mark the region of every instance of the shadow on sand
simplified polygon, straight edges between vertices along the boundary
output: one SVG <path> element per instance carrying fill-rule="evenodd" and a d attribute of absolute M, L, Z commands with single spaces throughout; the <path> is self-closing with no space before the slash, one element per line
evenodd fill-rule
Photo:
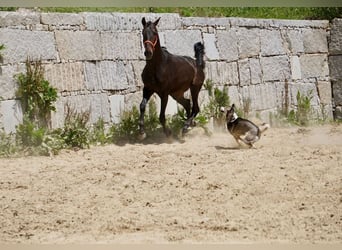
<path fill-rule="evenodd" d="M 147 136 L 146 138 L 142 139 L 140 139 L 136 138 L 132 140 L 126 139 L 122 139 L 116 142 L 115 144 L 119 146 L 124 146 L 128 144 L 133 145 L 141 144 L 144 145 L 148 145 L 152 144 L 157 145 L 164 144 L 183 143 L 185 142 L 185 137 L 173 135 L 167 136 L 163 133 L 157 134 L 152 135 L 154 136 Z"/>
<path fill-rule="evenodd" d="M 238 150 L 242 149 L 242 148 L 238 146 L 234 147 L 228 147 L 216 146 L 214 147 L 218 150 Z"/>

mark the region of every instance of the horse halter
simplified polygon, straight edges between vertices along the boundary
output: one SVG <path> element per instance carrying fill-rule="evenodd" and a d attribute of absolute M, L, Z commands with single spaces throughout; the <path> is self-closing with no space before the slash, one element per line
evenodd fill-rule
<path fill-rule="evenodd" d="M 158 36 L 156 34 L 155 36 L 155 41 L 153 42 L 150 40 L 148 40 L 144 41 L 144 44 L 150 44 L 152 46 L 153 50 L 155 50 L 155 46 L 156 46 L 158 40 Z"/>

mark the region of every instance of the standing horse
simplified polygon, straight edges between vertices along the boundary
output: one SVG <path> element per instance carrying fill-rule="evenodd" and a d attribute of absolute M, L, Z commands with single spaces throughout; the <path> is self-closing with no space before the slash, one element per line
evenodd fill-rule
<path fill-rule="evenodd" d="M 184 107 L 187 115 L 187 119 L 183 128 L 183 133 L 187 132 L 195 117 L 199 113 L 198 96 L 202 86 L 205 77 L 204 70 L 205 64 L 203 59 L 204 55 L 204 45 L 199 42 L 194 45 L 195 56 L 196 60 L 192 59 L 191 57 L 174 55 L 170 53 L 163 47 L 161 47 L 158 32 L 156 27 L 160 19 L 159 17 L 155 22 L 146 22 L 145 18 L 142 18 L 143 31 L 142 31 L 144 48 L 145 48 L 146 65 L 141 75 L 144 84 L 143 91 L 143 98 L 140 107 L 139 127 L 141 136 L 145 138 L 144 123 L 144 116 L 146 105 L 153 93 L 157 93 L 161 100 L 161 106 L 159 120 L 163 127 L 164 133 L 168 136 L 172 133 L 166 126 L 165 112 L 169 95 Z M 192 110 L 190 100 L 185 98 L 184 93 L 190 88 L 192 100 Z"/>

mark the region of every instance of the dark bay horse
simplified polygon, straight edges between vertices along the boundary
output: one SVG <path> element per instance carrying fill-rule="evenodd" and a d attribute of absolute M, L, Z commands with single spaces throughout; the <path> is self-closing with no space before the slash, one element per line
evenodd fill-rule
<path fill-rule="evenodd" d="M 161 47 L 157 27 L 160 18 L 153 22 L 150 21 L 146 22 L 145 18 L 142 18 L 143 31 L 142 31 L 144 48 L 145 48 L 146 65 L 141 75 L 144 84 L 143 91 L 143 98 L 140 107 L 139 127 L 141 136 L 145 138 L 144 123 L 144 116 L 146 105 L 153 93 L 157 93 L 161 100 L 161 106 L 159 120 L 163 127 L 164 133 L 168 136 L 172 133 L 166 126 L 165 112 L 169 95 L 184 107 L 187 115 L 187 119 L 183 128 L 183 133 L 187 132 L 195 117 L 199 113 L 198 96 L 204 81 L 205 76 L 204 71 L 205 63 L 203 59 L 204 55 L 204 45 L 198 41 L 194 46 L 195 55 L 196 61 L 190 57 L 174 55 L 170 53 L 163 47 Z M 184 93 L 190 88 L 192 100 L 192 110 L 190 100 L 185 98 Z"/>

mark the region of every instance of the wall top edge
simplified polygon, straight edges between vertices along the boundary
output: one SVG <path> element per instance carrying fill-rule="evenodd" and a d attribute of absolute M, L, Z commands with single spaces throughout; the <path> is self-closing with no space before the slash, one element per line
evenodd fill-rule
<path fill-rule="evenodd" d="M 166 17 L 169 22 L 173 19 L 181 23 L 184 27 L 191 26 L 208 26 L 245 27 L 280 28 L 284 27 L 305 28 L 320 28 L 325 29 L 329 27 L 329 20 L 297 20 L 275 19 L 242 18 L 238 17 L 182 17 L 177 13 L 133 13 L 111 12 L 91 12 L 69 13 L 56 13 L 44 12 L 28 11 L 23 11 L 12 12 L 4 11 L 0 11 L 0 26 L 2 27 L 7 26 L 6 23 L 10 23 L 11 25 L 19 25 L 23 24 L 23 19 L 30 20 L 30 24 L 41 23 L 42 17 L 51 16 L 61 17 L 66 16 L 78 16 L 86 18 L 89 17 L 103 17 L 128 19 L 132 18 L 135 19 L 145 17 L 149 19 L 161 17 L 161 18 Z"/>

